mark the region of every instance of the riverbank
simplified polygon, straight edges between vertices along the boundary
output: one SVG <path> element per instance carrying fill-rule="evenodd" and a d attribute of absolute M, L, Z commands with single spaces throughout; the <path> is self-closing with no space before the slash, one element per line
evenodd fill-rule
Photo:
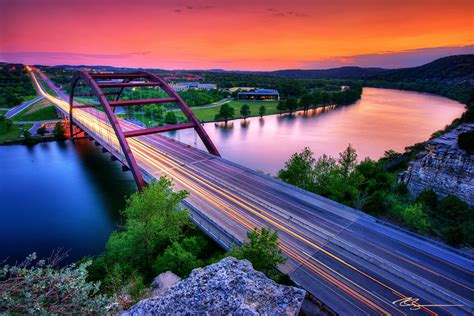
<path fill-rule="evenodd" d="M 21 137 L 22 133 L 26 130 L 28 130 L 34 125 L 32 124 L 23 124 L 25 125 L 12 124 L 12 126 L 7 128 L 4 124 L 0 123 L 0 145 L 4 145 L 21 143 L 24 141 Z"/>
<path fill-rule="evenodd" d="M 27 141 L 24 139 L 19 137 L 14 139 L 4 140 L 6 141 L 0 141 L 0 146 L 19 145 L 33 145 L 42 143 L 47 142 L 55 141 L 54 136 L 43 136 L 39 137 L 33 137 Z"/>
<path fill-rule="evenodd" d="M 245 104 L 249 106 L 249 110 L 250 112 L 247 118 L 258 117 L 264 117 L 277 114 L 289 114 L 289 111 L 281 111 L 277 108 L 279 101 L 239 101 L 233 100 L 227 103 L 227 104 L 234 109 L 234 116 L 230 120 L 242 119 L 245 117 L 240 112 L 241 107 Z M 191 109 L 198 119 L 200 121 L 204 123 L 220 122 L 224 122 L 223 118 L 216 120 L 216 116 L 220 111 L 222 105 L 206 108 L 192 107 Z M 308 111 L 316 109 L 324 108 L 331 105 L 324 105 L 320 104 L 315 106 L 311 106 Z M 303 106 L 299 106 L 291 113 L 295 113 L 304 110 Z M 262 116 L 259 110 L 263 105 L 265 108 L 265 112 Z M 183 114 L 180 113 L 176 116 L 183 120 L 185 119 Z M 341 105 L 342 107 L 347 105 Z"/>

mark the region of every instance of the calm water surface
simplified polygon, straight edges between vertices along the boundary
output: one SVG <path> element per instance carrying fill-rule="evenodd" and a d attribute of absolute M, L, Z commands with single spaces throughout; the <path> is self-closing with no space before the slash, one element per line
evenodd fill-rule
<path fill-rule="evenodd" d="M 35 251 L 42 256 L 48 256 L 52 250 L 61 247 L 66 250 L 70 249 L 69 260 L 74 260 L 90 254 L 97 254 L 103 249 L 109 235 L 119 224 L 119 211 L 124 205 L 124 196 L 136 190 L 131 174 L 121 172 L 121 167 L 117 162 L 113 163 L 91 143 L 81 139 L 74 144 L 68 141 L 64 143 L 48 142 L 29 147 L 21 145 L 7 146 L 0 146 L 0 211 L 1 215 L 0 228 L 0 261 L 9 256 L 10 261 L 23 259 L 27 255 Z"/>
<path fill-rule="evenodd" d="M 61 144 L 54 142 L 40 144 L 30 147 L 20 145 L 10 146 L 0 146 L 0 259 L 20 260 L 33 251 L 46 256 L 55 248 L 70 249 L 70 260 L 101 252 L 109 235 L 120 222 L 119 211 L 124 205 L 124 196 L 134 191 L 135 187 L 130 173 L 122 173 L 118 162 L 110 162 L 109 157 L 85 140 L 74 143 L 68 142 Z M 379 157 L 388 149 L 401 151 L 404 147 L 426 139 L 435 131 L 445 126 L 464 111 L 463 105 L 447 99 L 431 95 L 393 90 L 366 88 L 360 101 L 353 105 L 336 109 L 329 107 L 291 116 L 279 115 L 231 121 L 228 125 L 208 123 L 205 127 L 221 153 L 223 157 L 249 167 L 275 174 L 283 165 L 290 155 L 308 146 L 318 155 L 325 154 L 336 155 L 350 143 L 356 148 L 361 158 L 368 156 L 375 159 Z M 179 131 L 171 136 L 193 145 L 197 140 L 192 131 Z M 204 148 L 202 144 L 196 143 L 198 147 Z"/>
<path fill-rule="evenodd" d="M 300 151 L 306 146 L 311 148 L 317 156 L 324 154 L 335 156 L 346 148 L 349 143 L 356 149 L 360 159 L 367 157 L 378 159 L 389 149 L 403 151 L 405 147 L 428 139 L 432 133 L 442 128 L 464 112 L 464 105 L 442 97 L 426 94 L 387 89 L 364 88 L 361 100 L 352 105 L 338 108 L 330 107 L 312 110 L 307 113 L 299 112 L 294 115 L 275 115 L 258 118 L 230 121 L 226 126 L 222 123 L 206 123 L 205 128 L 223 157 L 251 168 L 274 174 L 282 167 L 291 154 Z M 192 130 L 176 131 L 172 136 L 189 144 L 196 143 L 198 147 L 205 148 L 196 138 Z"/>

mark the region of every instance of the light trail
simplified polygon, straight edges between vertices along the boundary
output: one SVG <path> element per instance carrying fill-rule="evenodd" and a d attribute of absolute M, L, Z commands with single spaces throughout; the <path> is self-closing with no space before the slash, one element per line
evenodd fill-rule
<path fill-rule="evenodd" d="M 370 282 L 383 288 L 396 297 L 402 298 L 413 296 L 410 289 L 405 294 L 373 276 L 380 274 L 370 265 L 358 267 L 347 261 L 347 254 L 337 254 L 339 250 L 329 243 L 357 220 L 357 216 L 349 220 L 349 226 L 343 222 L 327 224 L 323 227 L 309 220 L 315 215 L 308 213 L 308 219 L 297 215 L 283 208 L 283 199 L 278 196 L 262 199 L 266 193 L 263 189 L 249 190 L 243 183 L 239 184 L 240 179 L 219 180 L 219 176 L 223 171 L 218 170 L 211 174 L 202 163 L 188 163 L 194 159 L 201 158 L 202 154 L 191 149 L 185 153 L 182 145 L 155 135 L 128 139 L 131 148 L 141 168 L 157 177 L 164 174 L 171 178 L 179 187 L 190 191 L 190 201 L 194 203 L 206 203 L 216 214 L 228 231 L 238 231 L 240 239 L 244 238 L 243 233 L 254 228 L 270 226 L 280 231 L 280 247 L 287 257 L 295 264 L 293 272 L 303 267 L 326 282 L 331 284 L 348 296 L 342 296 L 352 307 L 365 312 L 369 310 L 378 314 L 404 313 L 405 311 L 395 307 L 384 293 L 376 293 L 359 282 Z M 120 147 L 112 127 L 108 124 L 104 113 L 92 108 L 74 110 L 74 119 L 84 126 L 89 134 L 108 141 L 115 153 L 121 154 Z M 407 268 L 399 267 L 409 273 L 408 268 L 412 266 L 417 267 L 431 275 L 439 276 L 472 292 L 472 287 L 441 274 L 406 257 L 392 253 L 389 249 L 371 243 L 374 248 L 397 258 L 403 263 L 407 263 Z M 69 111 L 69 103 L 60 98 L 63 93 L 50 85 L 59 97 L 50 96 L 42 87 L 35 76 L 39 74 L 48 85 L 46 78 L 34 69 L 29 69 L 40 93 L 66 113 Z M 319 253 L 359 274 L 362 278 L 357 281 L 350 278 L 315 257 L 314 253 Z M 120 119 L 120 124 L 124 131 L 137 129 L 140 127 Z M 399 289 L 403 290 L 405 286 L 392 280 L 391 282 Z M 434 315 L 435 311 L 422 307 L 425 312 Z M 425 296 L 418 294 L 416 296 L 430 302 Z M 438 309 L 444 313 L 451 313 L 447 309 Z M 430 281 L 420 275 L 415 275 L 420 279 Z M 229 170 L 230 166 L 224 164 L 222 168 Z M 471 271 L 466 269 L 467 273 L 472 275 Z M 455 294 L 448 289 L 446 291 Z"/>

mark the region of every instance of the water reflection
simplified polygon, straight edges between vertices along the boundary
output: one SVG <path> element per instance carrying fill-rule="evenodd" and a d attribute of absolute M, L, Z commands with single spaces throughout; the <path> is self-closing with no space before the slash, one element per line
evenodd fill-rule
<path fill-rule="evenodd" d="M 28 147 L 19 145 L 0 147 L 0 198 L 2 202 L 0 228 L 0 261 L 9 256 L 9 262 L 24 259 L 29 253 L 36 252 L 41 256 L 48 256 L 53 249 L 60 247 L 66 250 L 70 249 L 69 262 L 87 255 L 94 255 L 99 253 L 104 247 L 109 235 L 119 224 L 119 210 L 123 208 L 125 196 L 136 190 L 133 179 L 129 173 L 122 173 L 120 164 L 109 160 L 108 155 L 104 154 L 90 142 L 86 140 L 79 140 L 74 143 L 68 141 L 63 143 L 51 142 Z"/>
<path fill-rule="evenodd" d="M 357 149 L 360 160 L 367 156 L 376 159 L 389 149 L 402 151 L 405 147 L 427 139 L 435 131 L 440 129 L 462 114 L 464 106 L 457 102 L 441 97 L 413 92 L 386 89 L 364 88 L 362 99 L 352 105 L 341 107 L 330 106 L 298 112 L 291 115 L 286 114 L 266 116 L 262 119 L 257 117 L 241 120 L 228 121 L 227 126 L 223 123 L 208 123 L 204 125 L 206 130 L 216 145 L 223 157 L 254 169 L 258 169 L 274 174 L 281 168 L 290 155 L 308 146 L 318 155 L 327 154 L 336 156 L 350 143 Z M 177 131 L 182 141 L 192 145 L 194 137 L 192 130 Z M 198 141 L 198 147 L 204 150 L 202 143 Z"/>

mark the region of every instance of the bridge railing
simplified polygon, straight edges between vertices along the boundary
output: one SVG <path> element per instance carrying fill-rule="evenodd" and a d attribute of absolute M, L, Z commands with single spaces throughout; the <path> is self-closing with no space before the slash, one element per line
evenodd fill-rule
<path fill-rule="evenodd" d="M 190 219 L 202 230 L 210 237 L 220 245 L 226 250 L 230 250 L 234 245 L 240 246 L 242 242 L 233 236 L 221 227 L 215 222 L 187 201 L 183 201 L 182 204 L 184 207 L 190 210 Z"/>

